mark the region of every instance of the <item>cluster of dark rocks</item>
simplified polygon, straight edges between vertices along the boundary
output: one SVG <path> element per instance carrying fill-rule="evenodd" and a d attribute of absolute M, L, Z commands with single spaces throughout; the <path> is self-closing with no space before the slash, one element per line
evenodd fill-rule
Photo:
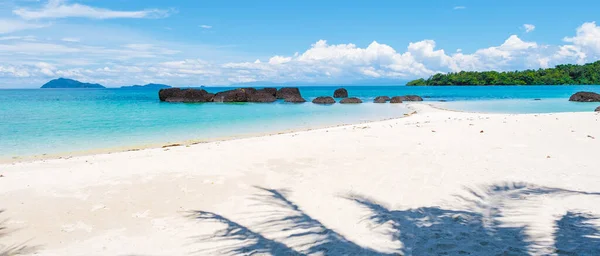
<path fill-rule="evenodd" d="M 375 98 L 374 103 L 385 103 L 389 101 L 391 103 L 402 103 L 406 101 L 423 101 L 423 98 L 419 96 L 415 95 L 406 95 L 404 96 L 396 96 L 389 98 L 391 97 L 385 96 L 380 96 Z"/>
<path fill-rule="evenodd" d="M 569 101 L 578 102 L 600 102 L 600 94 L 592 92 L 588 92 L 583 91 L 573 94 L 569 99 Z M 595 109 L 595 112 L 600 112 L 600 106 Z"/>
<path fill-rule="evenodd" d="M 219 92 L 215 94 L 210 93 L 203 89 L 198 89 L 188 88 L 190 89 L 173 88 L 163 89 L 159 90 L 159 97 L 160 101 L 171 102 L 196 103 L 205 102 L 246 102 L 267 103 L 274 102 L 278 99 L 282 99 L 286 102 L 295 103 L 301 103 L 307 101 L 302 97 L 298 88 L 290 88 L 286 87 L 278 90 L 275 88 L 264 88 L 260 89 L 250 88 L 241 88 Z"/>
<path fill-rule="evenodd" d="M 342 98 L 338 103 L 345 104 L 357 104 L 363 102 L 359 98 L 353 97 L 348 97 L 348 91 L 344 88 L 339 88 L 334 91 L 333 97 L 325 96 L 315 98 L 312 102 L 318 104 L 332 104 L 336 103 L 335 98 Z M 404 96 L 397 96 L 393 97 L 383 96 L 379 96 L 374 99 L 374 103 L 384 103 L 388 102 L 393 103 L 401 103 L 405 101 L 423 101 L 422 97 L 415 95 L 406 95 Z"/>
<path fill-rule="evenodd" d="M 295 87 L 285 87 L 280 89 L 272 88 L 264 88 L 260 89 L 250 88 L 241 88 L 219 92 L 215 94 L 210 93 L 203 89 L 198 89 L 190 88 L 186 89 L 176 88 L 168 88 L 159 90 L 159 97 L 160 101 L 169 102 L 197 103 L 206 102 L 244 102 L 267 103 L 274 102 L 281 98 L 284 102 L 295 103 L 303 103 L 307 101 L 302 97 L 299 89 Z M 364 102 L 356 97 L 348 97 L 348 91 L 344 88 L 339 88 L 334 91 L 333 96 L 323 96 L 315 98 L 311 103 L 320 104 L 336 104 L 336 98 L 342 98 L 338 103 L 345 104 L 358 104 Z M 422 101 L 423 99 L 416 95 L 408 95 L 404 96 L 396 96 L 391 98 L 387 96 L 380 96 L 374 99 L 374 103 L 401 103 L 404 101 Z"/>

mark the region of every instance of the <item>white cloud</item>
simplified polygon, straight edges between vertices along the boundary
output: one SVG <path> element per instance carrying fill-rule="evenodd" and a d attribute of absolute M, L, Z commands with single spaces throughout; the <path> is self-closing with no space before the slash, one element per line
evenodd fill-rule
<path fill-rule="evenodd" d="M 523 26 L 523 30 L 524 28 L 526 33 L 527 33 L 531 32 L 535 30 L 536 26 L 531 24 L 524 24 Z"/>
<path fill-rule="evenodd" d="M 48 19 L 59 18 L 66 18 L 75 17 L 80 18 L 103 19 L 128 18 L 163 18 L 168 16 L 170 12 L 166 10 L 152 9 L 133 11 L 119 11 L 89 6 L 80 4 L 68 4 L 62 0 L 50 0 L 45 6 L 40 9 L 32 9 L 20 8 L 13 10 L 13 13 L 26 20 Z"/>
<path fill-rule="evenodd" d="M 198 27 L 205 29 L 210 29 L 213 27 L 210 25 L 201 25 Z"/>
<path fill-rule="evenodd" d="M 291 61 L 292 59 L 292 57 L 274 56 L 271 58 L 270 58 L 268 63 L 271 64 L 283 64 Z"/>
<path fill-rule="evenodd" d="M 48 24 L 41 24 L 26 22 L 18 20 L 12 20 L 0 19 L 0 34 L 5 34 L 23 30 L 42 28 L 48 26 Z"/>
<path fill-rule="evenodd" d="M 565 37 L 564 40 L 565 42 L 572 43 L 572 45 L 563 46 L 564 49 L 565 47 L 568 51 L 575 52 L 577 56 L 585 61 L 589 61 L 600 58 L 600 27 L 594 22 L 588 22 L 577 28 L 575 37 Z"/>
<path fill-rule="evenodd" d="M 462 10 L 467 8 L 464 6 L 456 6 L 452 9 L 457 10 Z"/>

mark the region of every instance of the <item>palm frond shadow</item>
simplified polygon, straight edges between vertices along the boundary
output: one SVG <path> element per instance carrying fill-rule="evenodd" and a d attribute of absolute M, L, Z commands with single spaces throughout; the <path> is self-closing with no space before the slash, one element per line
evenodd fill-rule
<path fill-rule="evenodd" d="M 32 253 L 38 250 L 40 246 L 30 246 L 25 243 L 10 245 L 6 245 L 0 241 L 0 256 L 6 256 L 19 255 L 23 254 Z M 0 221 L 0 239 L 6 236 L 10 233 L 8 228 L 5 226 L 6 220 Z M 5 210 L 0 210 L 1 215 Z"/>
<path fill-rule="evenodd" d="M 600 219 L 599 217 L 581 213 L 569 212 L 556 222 L 556 231 L 554 235 L 556 239 L 555 245 L 557 255 L 600 255 L 600 229 L 589 222 Z"/>
<path fill-rule="evenodd" d="M 359 195 L 349 195 L 345 197 L 355 202 L 369 210 L 368 220 L 377 225 L 390 223 L 393 227 L 391 234 L 392 238 L 403 243 L 403 252 L 407 255 L 455 255 L 464 254 L 509 255 L 523 255 L 534 250 L 551 251 L 591 251 L 595 253 L 585 255 L 600 255 L 600 235 L 593 225 L 589 224 L 590 216 L 578 213 L 568 213 L 557 222 L 555 235 L 557 239 L 554 248 L 542 248 L 524 234 L 527 224 L 519 227 L 509 227 L 502 225 L 500 220 L 507 207 L 507 200 L 521 200 L 531 196 L 570 196 L 575 195 L 598 196 L 600 193 L 579 191 L 537 186 L 532 184 L 524 183 L 505 182 L 488 186 L 481 186 L 477 188 L 464 188 L 470 196 L 456 196 L 470 206 L 469 210 L 461 211 L 443 209 L 438 207 L 423 207 L 415 209 L 401 210 L 392 210 L 375 200 Z M 511 209 L 513 214 L 518 214 L 519 209 Z M 461 246 L 469 243 L 469 247 Z"/>
<path fill-rule="evenodd" d="M 206 241 L 217 242 L 221 241 L 228 242 L 226 246 L 219 246 L 203 253 L 210 252 L 225 255 L 248 255 L 269 253 L 273 255 L 294 255 L 299 254 L 284 244 L 264 237 L 264 236 L 259 233 L 255 232 L 248 228 L 221 215 L 204 211 L 193 211 L 190 217 L 203 221 L 214 221 L 220 223 L 225 224 L 225 228 L 216 232 L 209 236 L 203 237 L 199 237 L 200 241 Z"/>
<path fill-rule="evenodd" d="M 525 183 L 500 183 L 491 185 L 465 189 L 467 195 L 457 196 L 468 206 L 466 210 L 451 210 L 438 207 L 424 207 L 402 210 L 394 210 L 366 196 L 353 194 L 343 197 L 356 203 L 369 212 L 365 219 L 376 226 L 388 224 L 391 228 L 386 229 L 391 240 L 403 245 L 392 253 L 382 252 L 357 244 L 308 214 L 288 197 L 289 191 L 256 187 L 259 192 L 252 197 L 255 206 L 260 207 L 260 211 L 250 212 L 255 223 L 248 227 L 215 213 L 200 211 L 193 212 L 189 217 L 202 221 L 210 221 L 222 223 L 226 227 L 208 236 L 200 238 L 200 242 L 222 242 L 204 253 L 210 252 L 223 255 L 244 255 L 261 254 L 284 255 L 307 255 L 312 254 L 335 255 L 527 255 L 539 245 L 525 234 L 526 226 L 507 226 L 502 223 L 502 215 L 505 210 L 507 200 L 519 200 L 532 196 L 569 196 L 573 195 L 598 196 L 600 193 L 595 193 L 537 186 Z M 557 221 L 555 231 L 556 243 L 547 250 L 562 255 L 600 255 L 600 235 L 598 229 L 591 223 L 596 217 L 576 212 L 569 212 Z"/>
<path fill-rule="evenodd" d="M 190 216 L 200 220 L 216 221 L 225 224 L 225 228 L 216 232 L 212 236 L 203 238 L 213 241 L 238 242 L 230 246 L 219 246 L 211 251 L 219 254 L 234 255 L 251 255 L 257 253 L 268 253 L 274 255 L 306 255 L 313 254 L 336 255 L 400 255 L 392 253 L 385 253 L 361 246 L 349 240 L 343 236 L 307 214 L 297 205 L 286 197 L 287 190 L 279 190 L 256 187 L 261 192 L 253 197 L 257 204 L 275 209 L 257 213 L 256 218 L 261 220 L 254 226 L 254 230 L 214 213 L 197 211 Z M 268 239 L 264 235 L 270 235 L 277 238 Z"/>

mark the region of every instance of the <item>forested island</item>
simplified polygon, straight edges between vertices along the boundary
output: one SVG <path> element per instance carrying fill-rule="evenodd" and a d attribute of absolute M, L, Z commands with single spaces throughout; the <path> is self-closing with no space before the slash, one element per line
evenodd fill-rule
<path fill-rule="evenodd" d="M 483 72 L 465 71 L 443 74 L 436 74 L 427 79 L 422 78 L 408 82 L 406 86 L 426 86 L 465 85 L 600 85 L 600 61 L 583 65 L 574 65 L 570 64 L 564 65 L 559 65 L 554 68 L 541 69 L 535 70 L 513 71 L 507 72 L 487 71 Z"/>
<path fill-rule="evenodd" d="M 56 89 L 58 88 L 63 89 L 67 88 L 74 89 L 93 89 L 106 88 L 100 84 L 84 83 L 76 80 L 64 78 L 59 78 L 50 81 L 45 84 L 41 87 L 42 89 L 51 88 Z"/>

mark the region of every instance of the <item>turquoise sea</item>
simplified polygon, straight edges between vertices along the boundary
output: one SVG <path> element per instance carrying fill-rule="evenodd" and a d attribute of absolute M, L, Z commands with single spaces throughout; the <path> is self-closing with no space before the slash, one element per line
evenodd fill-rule
<path fill-rule="evenodd" d="M 0 90 L 0 158 L 8 158 L 135 146 L 172 143 L 187 140 L 196 140 L 235 136 L 243 136 L 260 133 L 370 121 L 403 116 L 408 111 L 403 104 L 370 104 L 375 96 L 386 95 L 390 96 L 412 94 L 420 95 L 428 102 L 444 108 L 467 111 L 503 113 L 539 113 L 585 111 L 593 111 L 600 103 L 578 103 L 568 102 L 568 97 L 578 91 L 589 91 L 600 92 L 600 86 L 528 86 L 438 87 L 372 86 L 347 86 L 350 96 L 362 98 L 366 103 L 358 105 L 340 105 L 323 106 L 310 103 L 300 104 L 289 104 L 278 102 L 269 104 L 251 103 L 230 104 L 224 103 L 185 104 L 161 103 L 158 99 L 157 90 L 135 89 L 18 89 Z M 331 95 L 337 87 L 325 86 L 309 86 L 299 89 L 307 101 L 318 96 Z M 213 92 L 230 89 L 220 87 L 206 89 Z"/>

